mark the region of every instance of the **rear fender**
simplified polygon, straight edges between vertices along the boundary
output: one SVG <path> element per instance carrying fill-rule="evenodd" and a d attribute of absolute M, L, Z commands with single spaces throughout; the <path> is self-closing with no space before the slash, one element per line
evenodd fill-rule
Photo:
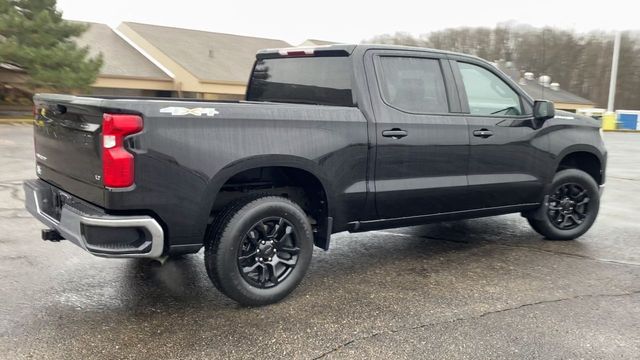
<path fill-rule="evenodd" d="M 210 213 L 217 196 L 224 184 L 233 176 L 244 171 L 256 168 L 265 167 L 289 167 L 305 171 L 311 174 L 317 178 L 322 186 L 327 197 L 328 219 L 316 219 L 323 229 L 326 225 L 330 226 L 332 222 L 332 216 L 335 212 L 334 192 L 328 180 L 317 163 L 307 159 L 299 157 L 287 155 L 259 155 L 238 160 L 231 163 L 226 166 L 212 178 L 207 187 L 202 201 L 199 206 L 197 224 L 202 224 L 199 236 L 203 237 L 209 222 Z M 328 240 L 318 240 L 317 245 L 326 249 L 331 230 L 328 228 L 328 235 L 326 230 L 322 232 L 321 237 Z M 327 242 L 319 245 L 318 242 Z"/>

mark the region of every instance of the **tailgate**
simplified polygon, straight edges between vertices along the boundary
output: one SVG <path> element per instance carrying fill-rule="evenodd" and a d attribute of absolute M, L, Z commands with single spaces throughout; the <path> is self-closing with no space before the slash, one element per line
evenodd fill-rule
<path fill-rule="evenodd" d="M 95 203 L 102 203 L 103 199 L 102 171 L 100 134 L 102 122 L 102 112 L 99 106 L 74 102 L 75 96 L 49 96 L 43 95 L 34 97 L 36 116 L 35 114 L 34 137 L 36 164 L 36 170 L 39 177 L 59 187 Z"/>

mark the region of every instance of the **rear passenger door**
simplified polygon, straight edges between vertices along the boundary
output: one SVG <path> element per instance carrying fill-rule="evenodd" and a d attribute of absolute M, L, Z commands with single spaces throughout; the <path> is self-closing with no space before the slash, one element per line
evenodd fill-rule
<path fill-rule="evenodd" d="M 492 66 L 483 62 L 468 58 L 461 58 L 451 63 L 459 87 L 462 108 L 468 115 L 470 147 L 469 160 L 469 201 L 479 208 L 501 207 L 535 203 L 540 201 L 539 196 L 543 189 L 544 171 L 548 162 L 546 152 L 547 142 L 538 136 L 539 131 L 532 113 L 532 107 L 528 98 L 513 82 Z"/>
<path fill-rule="evenodd" d="M 468 152 L 469 141 L 467 123 L 464 115 L 460 114 L 460 103 L 453 84 L 453 76 L 449 63 L 442 54 L 435 54 L 413 51 L 381 51 L 368 51 L 366 58 L 368 83 L 375 115 L 376 151 L 374 182 L 376 205 L 379 218 L 392 218 L 425 215 L 466 209 Z"/>

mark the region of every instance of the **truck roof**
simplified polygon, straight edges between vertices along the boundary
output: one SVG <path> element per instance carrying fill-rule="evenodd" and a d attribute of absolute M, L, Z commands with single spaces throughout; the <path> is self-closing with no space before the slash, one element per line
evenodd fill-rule
<path fill-rule="evenodd" d="M 265 49 L 258 51 L 255 57 L 259 59 L 292 56 L 311 56 L 315 55 L 326 56 L 350 56 L 356 49 L 364 51 L 373 49 L 380 50 L 399 50 L 425 52 L 453 55 L 487 61 L 475 56 L 467 54 L 429 48 L 411 46 L 382 44 L 333 44 L 329 45 L 309 46 Z"/>

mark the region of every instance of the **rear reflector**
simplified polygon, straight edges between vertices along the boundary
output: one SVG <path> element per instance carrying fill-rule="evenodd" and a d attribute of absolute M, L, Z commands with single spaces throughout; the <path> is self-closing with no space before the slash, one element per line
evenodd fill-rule
<path fill-rule="evenodd" d="M 134 182 L 134 156 L 124 148 L 124 138 L 128 135 L 140 132 L 143 128 L 143 122 L 141 117 L 136 115 L 122 114 L 103 114 L 102 154 L 103 174 L 102 178 L 104 186 L 114 188 L 130 187 Z"/>

